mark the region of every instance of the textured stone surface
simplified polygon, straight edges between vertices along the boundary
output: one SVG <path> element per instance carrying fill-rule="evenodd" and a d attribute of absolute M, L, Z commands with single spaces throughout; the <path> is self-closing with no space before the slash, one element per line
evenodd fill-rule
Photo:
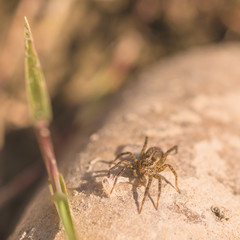
<path fill-rule="evenodd" d="M 111 113 L 106 120 L 103 127 L 91 137 L 87 146 L 72 162 L 66 177 L 71 197 L 70 201 L 78 232 L 82 239 L 229 239 L 239 239 L 240 233 L 239 227 L 240 219 L 240 120 L 240 70 L 239 65 L 240 45 L 232 45 L 228 44 L 195 49 L 163 60 L 140 75 L 137 84 L 124 91 L 122 95 L 122 101 Z M 180 195 L 167 181 L 163 181 L 159 209 L 156 211 L 151 200 L 156 201 L 157 193 L 157 180 L 153 182 L 150 191 L 151 198 L 147 197 L 141 215 L 138 214 L 137 207 L 141 202 L 144 192 L 144 186 L 136 185 L 130 172 L 126 172 L 110 197 L 103 188 L 102 182 L 110 166 L 107 162 L 113 160 L 116 153 L 128 150 L 138 155 L 146 135 L 149 136 L 149 146 L 160 146 L 164 151 L 175 144 L 179 146 L 179 154 L 169 156 L 168 161 L 178 173 L 179 181 Z M 49 194 L 46 189 L 38 194 L 26 213 L 13 235 L 13 239 L 64 239 L 64 232 L 58 221 L 54 207 L 49 200 Z M 160 174 L 174 185 L 174 177 L 170 171 L 166 170 Z M 108 183 L 105 178 L 104 185 L 106 189 Z"/>

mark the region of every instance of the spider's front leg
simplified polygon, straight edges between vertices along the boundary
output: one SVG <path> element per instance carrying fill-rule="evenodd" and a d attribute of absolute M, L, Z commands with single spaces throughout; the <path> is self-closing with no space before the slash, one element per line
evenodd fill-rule
<path fill-rule="evenodd" d="M 173 168 L 170 164 L 166 164 L 162 165 L 158 171 L 159 172 L 164 171 L 167 167 L 171 170 L 175 177 L 175 180 L 176 190 L 179 192 L 177 193 L 181 193 L 178 187 L 178 179 L 177 174 Z"/>
<path fill-rule="evenodd" d="M 166 158 L 170 153 L 174 151 L 174 154 L 178 153 L 178 146 L 176 145 L 174 146 L 165 152 L 167 153 L 163 154 L 165 155 Z"/>
<path fill-rule="evenodd" d="M 175 152 L 172 154 L 176 154 L 178 151 L 178 146 L 176 145 L 172 147 L 166 151 L 163 155 L 161 160 L 161 164 L 163 164 L 166 160 L 168 155 L 172 152 Z"/>
<path fill-rule="evenodd" d="M 158 209 L 158 205 L 160 197 L 161 191 L 161 180 L 162 180 L 160 176 L 158 175 L 154 175 L 154 178 L 158 179 L 158 194 L 157 201 L 155 206 L 156 210 Z"/>
<path fill-rule="evenodd" d="M 150 186 L 152 182 L 153 177 L 151 176 L 149 176 L 148 182 L 146 187 L 143 199 L 141 205 L 139 209 L 139 215 L 141 213 L 143 205 L 145 201 L 145 199 L 149 191 Z"/>
<path fill-rule="evenodd" d="M 142 158 L 145 152 L 147 147 L 148 138 L 146 135 L 145 140 L 145 141 L 141 151 L 140 160 Z"/>

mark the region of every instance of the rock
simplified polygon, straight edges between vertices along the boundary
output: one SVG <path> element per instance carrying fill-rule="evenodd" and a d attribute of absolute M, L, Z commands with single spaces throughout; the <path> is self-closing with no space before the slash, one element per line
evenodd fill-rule
<path fill-rule="evenodd" d="M 81 239 L 162 239 L 166 240 L 175 239 L 239 239 L 240 233 L 239 225 L 240 221 L 240 161 L 240 107 L 240 71 L 239 64 L 240 44 L 222 44 L 222 45 L 203 47 L 173 56 L 163 60 L 140 75 L 138 80 L 122 93 L 120 105 L 114 107 L 111 113 L 106 119 L 104 126 L 94 133 L 96 137 L 90 141 L 85 149 L 69 165 L 68 174 L 65 178 L 69 189 L 71 209 L 75 220 L 75 225 Z M 136 183 L 131 171 L 127 171 L 123 174 L 111 195 L 106 194 L 106 184 L 112 184 L 112 180 L 106 180 L 107 172 L 117 152 L 132 151 L 138 158 L 146 135 L 149 139 L 148 146 L 159 146 L 165 151 L 174 145 L 178 145 L 178 154 L 169 156 L 167 162 L 172 165 L 178 175 L 178 184 L 182 194 L 175 191 L 174 175 L 167 170 L 160 173 L 163 179 L 161 195 L 157 211 L 152 202 L 156 202 L 158 191 L 157 179 L 153 181 L 141 213 L 138 213 L 138 207 L 143 198 L 145 187 Z M 54 206 L 50 201 L 50 195 L 45 188 L 38 193 L 29 206 L 12 236 L 12 239 L 65 239 L 63 228 L 58 219 Z M 120 168 L 112 172 L 115 176 Z"/>

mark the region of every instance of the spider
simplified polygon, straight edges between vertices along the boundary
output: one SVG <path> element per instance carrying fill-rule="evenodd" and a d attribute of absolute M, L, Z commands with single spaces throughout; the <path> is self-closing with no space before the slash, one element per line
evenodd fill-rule
<path fill-rule="evenodd" d="M 145 141 L 143 145 L 139 159 L 137 159 L 133 153 L 129 152 L 125 152 L 118 154 L 113 162 L 114 162 L 122 156 L 127 155 L 131 158 L 129 159 L 120 160 L 119 162 L 109 169 L 108 174 L 109 178 L 112 170 L 123 164 L 124 166 L 118 174 L 116 175 L 113 186 L 109 194 L 111 194 L 117 182 L 118 177 L 127 169 L 131 169 L 134 176 L 140 178 L 141 183 L 144 183 L 146 179 L 146 176 L 148 176 L 148 179 L 143 199 L 141 205 L 138 209 L 139 214 L 141 213 L 144 202 L 147 195 L 153 179 L 154 178 L 158 179 L 158 195 L 156 205 L 154 204 L 157 211 L 158 207 L 158 204 L 161 192 L 161 176 L 158 174 L 163 171 L 168 167 L 171 170 L 175 177 L 176 190 L 180 193 L 178 186 L 177 178 L 177 174 L 171 165 L 165 163 L 168 155 L 172 152 L 177 153 L 178 149 L 176 145 L 171 148 L 164 153 L 161 148 L 157 147 L 151 147 L 146 151 L 148 141 L 148 137 L 145 137 Z"/>

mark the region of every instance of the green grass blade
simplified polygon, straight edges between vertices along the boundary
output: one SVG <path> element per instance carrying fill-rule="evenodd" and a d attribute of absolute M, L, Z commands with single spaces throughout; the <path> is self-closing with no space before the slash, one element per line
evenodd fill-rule
<path fill-rule="evenodd" d="M 24 28 L 25 50 L 25 77 L 26 81 L 27 93 L 29 99 L 30 109 L 33 121 L 35 123 L 42 120 L 50 122 L 52 118 L 52 112 L 48 94 L 46 87 L 45 80 L 43 75 L 38 57 L 35 49 L 31 32 L 29 24 L 26 17 L 24 19 Z"/>
<path fill-rule="evenodd" d="M 59 178 L 62 189 L 62 193 L 57 192 L 55 193 L 54 194 L 51 182 L 50 180 L 49 182 L 49 186 L 52 197 L 53 200 L 57 210 L 59 217 L 61 220 L 64 226 L 64 228 L 65 230 L 69 240 L 78 240 L 78 239 L 74 226 L 70 210 L 68 199 L 67 197 L 67 193 L 63 177 L 60 175 L 59 174 Z"/>
<path fill-rule="evenodd" d="M 62 189 L 62 193 L 56 193 L 53 195 L 53 199 L 57 209 L 59 216 L 61 219 L 67 234 L 69 240 L 76 240 L 78 239 L 75 231 L 71 215 L 69 204 L 68 202 L 66 189 L 64 181 L 61 175 L 59 175 L 59 178 Z"/>
<path fill-rule="evenodd" d="M 66 194 L 67 195 L 68 195 L 67 192 L 66 186 L 62 175 L 60 173 L 59 176 L 59 180 L 61 187 L 62 192 Z"/>
<path fill-rule="evenodd" d="M 53 199 L 55 204 L 58 211 L 58 213 L 61 219 L 63 224 L 69 240 L 77 240 L 77 239 L 71 216 L 70 210 L 66 194 L 60 193 L 56 193 L 53 195 Z"/>

